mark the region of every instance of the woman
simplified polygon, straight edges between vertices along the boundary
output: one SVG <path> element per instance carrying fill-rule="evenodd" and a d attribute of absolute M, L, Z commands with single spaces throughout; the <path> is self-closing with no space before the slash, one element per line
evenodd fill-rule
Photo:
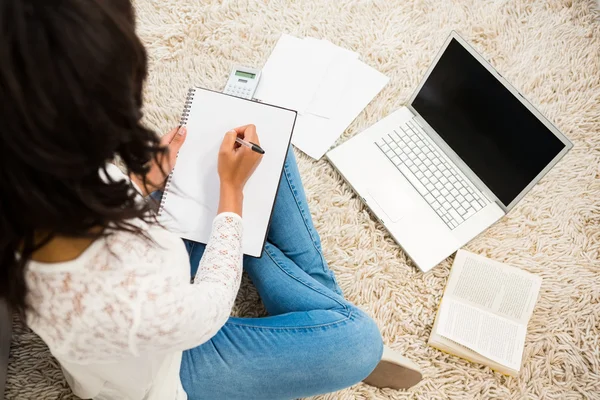
<path fill-rule="evenodd" d="M 383 346 L 376 324 L 363 312 L 345 300 L 322 255 L 319 238 L 313 227 L 292 150 L 286 161 L 263 257 L 241 259 L 243 186 L 261 159 L 257 154 L 235 144 L 236 136 L 259 142 L 252 124 L 226 133 L 219 154 L 220 204 L 208 245 L 178 239 L 157 224 L 151 212 L 152 204 L 139 195 L 161 189 L 186 135 L 185 128 L 174 129 L 161 139 L 141 124 L 142 90 L 147 68 L 145 50 L 135 34 L 133 11 L 129 0 L 59 0 L 53 1 L 7 0 L 0 3 L 3 34 L 0 40 L 0 99 L 2 103 L 0 138 L 0 234 L 0 297 L 24 316 L 58 359 L 75 394 L 86 399 L 274 399 L 293 398 L 338 390 L 363 380 L 381 387 L 408 387 L 421 379 L 417 367 L 392 352 L 382 358 Z M 244 266 L 258 290 L 270 316 L 256 319 L 229 318 Z M 109 163 L 120 158 L 131 180 Z"/>

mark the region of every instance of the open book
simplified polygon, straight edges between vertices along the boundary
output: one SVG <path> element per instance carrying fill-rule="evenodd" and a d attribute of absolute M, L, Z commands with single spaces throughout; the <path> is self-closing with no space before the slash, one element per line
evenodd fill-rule
<path fill-rule="evenodd" d="M 533 311 L 541 285 L 541 278 L 535 275 L 463 250 L 458 250 L 448 282 L 429 341 L 429 345 L 451 354 L 485 365 L 501 373 L 512 376 L 517 376 L 520 370 L 528 323 Z"/>
<path fill-rule="evenodd" d="M 235 97 L 201 88 L 192 88 L 189 92 L 181 123 L 188 127 L 186 141 L 179 152 L 176 165 L 166 185 L 159 210 L 159 220 L 166 228 L 184 238 L 206 244 L 211 234 L 213 218 L 217 215 L 220 191 L 217 165 L 219 148 L 226 132 L 234 128 L 249 124 L 255 124 L 261 145 L 265 152 L 263 159 L 244 187 L 243 221 L 244 231 L 242 246 L 244 254 L 259 257 L 262 253 L 276 196 L 296 118 L 296 111 Z"/>

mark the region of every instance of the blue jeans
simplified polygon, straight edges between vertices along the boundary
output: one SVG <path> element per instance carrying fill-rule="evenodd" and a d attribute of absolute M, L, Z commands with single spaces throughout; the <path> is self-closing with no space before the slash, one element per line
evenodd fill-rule
<path fill-rule="evenodd" d="M 333 275 L 322 255 L 320 240 L 312 222 L 293 152 L 290 148 L 285 164 L 264 251 L 260 258 L 244 257 L 243 265 L 257 289 L 269 315 L 263 318 L 231 318 L 211 340 L 197 347 L 184 352 L 180 374 L 183 386 L 191 400 L 206 399 L 290 399 L 315 395 L 339 390 L 359 382 L 368 376 L 379 362 L 383 351 L 381 335 L 374 321 L 362 311 L 344 299 Z M 193 276 L 206 247 L 202 244 L 185 240 L 190 257 L 191 271 Z"/>

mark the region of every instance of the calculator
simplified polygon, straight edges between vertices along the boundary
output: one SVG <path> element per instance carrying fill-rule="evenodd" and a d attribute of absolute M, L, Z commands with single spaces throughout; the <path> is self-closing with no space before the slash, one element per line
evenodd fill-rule
<path fill-rule="evenodd" d="M 251 100 L 257 88 L 260 77 L 260 70 L 239 66 L 237 66 L 232 69 L 223 93 L 242 98 Z"/>

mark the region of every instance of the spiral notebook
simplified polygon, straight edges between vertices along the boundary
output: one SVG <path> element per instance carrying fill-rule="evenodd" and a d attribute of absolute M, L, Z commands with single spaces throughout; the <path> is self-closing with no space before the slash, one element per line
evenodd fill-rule
<path fill-rule="evenodd" d="M 218 152 L 225 133 L 233 128 L 249 124 L 255 124 L 261 145 L 265 152 L 262 161 L 248 181 L 244 189 L 243 218 L 243 253 L 250 256 L 260 257 L 264 246 L 278 188 L 297 115 L 296 111 L 240 98 L 201 88 L 191 88 L 188 93 L 181 121 L 188 129 L 186 141 L 179 152 L 176 165 L 168 180 L 158 212 L 159 220 L 166 228 L 184 238 L 206 244 L 211 234 L 213 218 L 217 215 L 219 199 L 219 179 L 217 171 Z"/>

